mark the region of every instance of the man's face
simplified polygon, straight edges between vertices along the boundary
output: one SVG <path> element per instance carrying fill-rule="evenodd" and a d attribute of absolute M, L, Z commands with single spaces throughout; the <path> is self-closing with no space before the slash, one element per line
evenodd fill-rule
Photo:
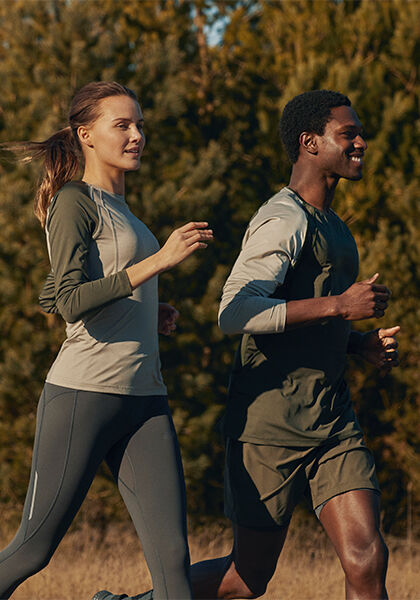
<path fill-rule="evenodd" d="M 340 106 L 331 109 L 331 120 L 326 124 L 323 136 L 316 136 L 318 148 L 318 165 L 324 172 L 327 177 L 331 177 L 336 179 L 341 177 L 351 180 L 358 180 L 362 178 L 363 158 L 367 145 L 362 136 L 362 126 L 354 110 L 348 106 Z"/>

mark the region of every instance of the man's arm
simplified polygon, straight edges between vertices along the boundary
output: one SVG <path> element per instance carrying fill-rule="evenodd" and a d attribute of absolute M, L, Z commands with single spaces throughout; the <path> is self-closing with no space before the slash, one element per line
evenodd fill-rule
<path fill-rule="evenodd" d="M 347 349 L 347 354 L 360 354 L 363 344 L 365 333 L 360 332 L 358 331 L 352 330 L 350 333 Z"/>
<path fill-rule="evenodd" d="M 378 274 L 364 281 L 354 284 L 341 295 L 290 301 L 270 297 L 284 281 L 288 268 L 295 263 L 302 249 L 306 234 L 306 218 L 298 212 L 286 212 L 281 216 L 272 218 L 255 226 L 252 221 L 245 237 L 241 252 L 224 287 L 219 313 L 219 325 L 226 334 L 243 333 L 261 334 L 270 333 L 280 333 L 287 329 L 314 324 L 327 318 L 341 317 L 347 320 L 357 320 L 383 316 L 390 294 L 386 286 L 376 283 Z"/>
<path fill-rule="evenodd" d="M 219 312 L 219 324 L 224 333 L 278 333 L 284 331 L 286 324 L 286 305 L 285 300 L 271 297 L 278 286 L 283 283 L 290 265 L 294 264 L 302 249 L 306 235 L 307 221 L 303 211 L 297 207 L 290 209 L 286 206 L 280 214 L 271 215 L 266 218 L 252 220 L 245 235 L 241 251 L 224 286 Z"/>
<path fill-rule="evenodd" d="M 340 295 L 291 301 L 286 304 L 286 328 L 308 325 L 315 323 L 326 318 L 340 317 L 346 320 L 361 320 L 374 317 L 379 318 L 383 316 L 387 307 L 390 292 L 386 286 L 376 283 L 379 274 L 375 274 L 373 277 L 354 284 Z M 353 345 L 357 340 L 353 336 Z"/>

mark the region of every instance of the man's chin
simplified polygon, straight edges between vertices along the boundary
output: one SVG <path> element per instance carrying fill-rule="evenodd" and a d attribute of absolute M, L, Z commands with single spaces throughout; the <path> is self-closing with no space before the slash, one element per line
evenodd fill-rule
<path fill-rule="evenodd" d="M 363 174 L 361 171 L 360 173 L 352 175 L 351 175 L 344 177 L 348 180 L 353 181 L 357 181 L 362 179 L 363 175 Z"/>

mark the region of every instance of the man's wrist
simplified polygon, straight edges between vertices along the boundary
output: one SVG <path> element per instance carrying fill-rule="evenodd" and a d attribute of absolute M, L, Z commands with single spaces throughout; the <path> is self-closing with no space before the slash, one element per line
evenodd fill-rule
<path fill-rule="evenodd" d="M 356 331 L 351 331 L 348 342 L 347 353 L 352 354 L 361 354 L 363 347 L 364 343 L 365 333 L 360 332 Z"/>
<path fill-rule="evenodd" d="M 344 316 L 342 314 L 342 313 L 340 301 L 340 296 L 336 295 L 333 295 L 328 297 L 329 303 L 329 310 L 330 312 L 328 316 L 335 317 L 335 318 Z"/>

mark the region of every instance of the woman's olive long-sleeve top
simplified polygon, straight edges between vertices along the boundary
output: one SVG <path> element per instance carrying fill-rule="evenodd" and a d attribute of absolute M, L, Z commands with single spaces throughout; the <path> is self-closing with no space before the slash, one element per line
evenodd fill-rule
<path fill-rule="evenodd" d="M 167 393 L 161 375 L 157 332 L 158 302 L 157 275 L 132 291 L 125 268 L 159 251 L 159 244 L 148 228 L 131 213 L 123 197 L 80 182 L 69 182 L 54 197 L 49 209 L 46 226 L 47 242 L 52 269 L 40 296 L 41 307 L 48 312 L 59 312 L 66 321 L 66 338 L 47 376 L 47 382 L 75 389 L 132 395 L 159 395 Z"/>

